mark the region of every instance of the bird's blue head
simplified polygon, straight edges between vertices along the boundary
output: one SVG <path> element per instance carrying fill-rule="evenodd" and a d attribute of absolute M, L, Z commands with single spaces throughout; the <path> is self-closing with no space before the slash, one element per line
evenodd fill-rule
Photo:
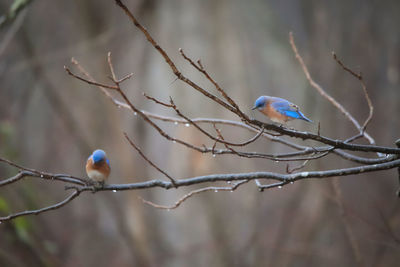
<path fill-rule="evenodd" d="M 252 109 L 252 110 L 256 109 L 260 109 L 264 108 L 267 102 L 267 97 L 263 96 L 261 96 L 255 101 L 254 106 Z"/>
<path fill-rule="evenodd" d="M 94 163 L 98 163 L 106 159 L 106 154 L 103 150 L 99 149 L 98 149 L 93 152 L 92 157 Z"/>

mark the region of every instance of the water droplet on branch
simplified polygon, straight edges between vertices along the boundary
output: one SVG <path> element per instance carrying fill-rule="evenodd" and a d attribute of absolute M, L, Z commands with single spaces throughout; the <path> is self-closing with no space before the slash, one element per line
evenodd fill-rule
<path fill-rule="evenodd" d="M 307 172 L 302 172 L 300 175 L 303 177 L 306 177 L 310 174 Z"/>

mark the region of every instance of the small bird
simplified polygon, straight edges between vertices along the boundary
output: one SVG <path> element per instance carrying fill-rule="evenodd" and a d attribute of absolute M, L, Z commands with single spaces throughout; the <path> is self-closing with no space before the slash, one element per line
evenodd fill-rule
<path fill-rule="evenodd" d="M 255 102 L 254 106 L 251 110 L 258 109 L 262 113 L 268 117 L 273 121 L 282 124 L 294 119 L 300 119 L 309 122 L 313 122 L 303 114 L 301 112 L 298 106 L 284 99 L 276 97 L 268 96 L 260 96 Z"/>
<path fill-rule="evenodd" d="M 110 163 L 104 151 L 100 149 L 97 149 L 90 155 L 87 161 L 86 166 L 86 172 L 89 178 L 94 181 L 98 183 L 103 184 L 104 182 L 108 177 L 110 173 L 111 168 L 110 167 Z"/>

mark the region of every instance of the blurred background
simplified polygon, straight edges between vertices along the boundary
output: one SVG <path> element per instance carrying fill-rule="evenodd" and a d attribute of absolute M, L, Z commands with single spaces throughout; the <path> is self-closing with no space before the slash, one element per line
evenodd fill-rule
<path fill-rule="evenodd" d="M 83 194 L 64 208 L 36 216 L 24 217 L 0 225 L 0 266 L 397 266 L 400 259 L 400 205 L 395 193 L 399 185 L 397 170 L 338 178 L 305 181 L 260 193 L 252 182 L 233 192 L 209 192 L 192 197 L 175 210 L 159 210 L 140 202 L 138 195 L 159 204 L 170 205 L 186 193 L 199 187 L 165 190 L 157 189 L 111 193 Z M 24 166 L 55 173 L 64 173 L 85 177 L 84 164 L 94 148 L 103 148 L 110 158 L 112 170 L 108 183 L 129 183 L 165 178 L 143 161 L 122 136 L 124 130 L 154 162 L 178 179 L 215 173 L 270 171 L 285 173 L 286 164 L 262 160 L 239 159 L 233 156 L 203 155 L 161 138 L 155 130 L 127 110 L 117 108 L 97 89 L 74 79 L 63 70 L 64 64 L 79 73 L 70 61 L 73 56 L 99 81 L 108 83 L 107 51 L 111 51 L 117 75 L 121 77 L 133 71 L 134 76 L 122 86 L 134 104 L 145 110 L 167 115 L 174 113 L 145 99 L 143 92 L 167 102 L 170 95 L 187 116 L 237 119 L 176 79 L 165 62 L 115 4 L 110 0 L 65 1 L 35 0 L 12 22 L 0 28 L 0 155 Z M 177 64 L 183 73 L 215 94 L 215 88 L 180 57 L 178 49 L 182 47 L 188 56 L 201 59 L 207 70 L 249 115 L 262 120 L 267 119 L 249 109 L 258 95 L 272 95 L 285 98 L 301 106 L 305 115 L 321 125 L 321 133 L 332 138 L 345 138 L 356 134 L 355 128 L 309 85 L 289 46 L 288 33 L 292 31 L 299 50 L 317 83 L 340 102 L 362 123 L 368 117 L 368 107 L 358 81 L 342 70 L 332 58 L 331 52 L 335 51 L 345 64 L 363 75 L 375 109 L 368 131 L 379 145 L 392 146 L 399 135 L 400 2 L 396 1 L 309 1 L 173 0 L 168 1 L 124 0 L 126 4 Z M 63 184 L 28 179 L 0 189 L 0 214 L 39 208 L 60 201 L 67 196 Z M 191 127 L 159 123 L 170 134 L 198 145 L 213 145 Z M 305 170 L 321 170 L 354 166 L 335 156 L 306 165 Z M 269 153 L 290 151 L 287 147 L 260 139 L 247 149 Z M 253 135 L 246 131 L 221 126 L 226 139 L 242 143 Z M 316 132 L 316 124 L 293 122 L 290 127 Z M 16 169 L 0 164 L 0 179 L 15 175 Z M 0 13 L 5 15 L 13 1 L 0 0 Z"/>

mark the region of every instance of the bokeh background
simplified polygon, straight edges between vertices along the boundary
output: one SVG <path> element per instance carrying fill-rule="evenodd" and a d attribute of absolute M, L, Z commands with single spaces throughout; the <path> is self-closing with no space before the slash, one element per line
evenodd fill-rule
<path fill-rule="evenodd" d="M 141 202 L 137 196 L 165 205 L 172 204 L 191 189 L 106 192 L 83 194 L 64 208 L 37 216 L 25 217 L 0 225 L 0 266 L 397 266 L 400 259 L 400 205 L 395 193 L 399 185 L 397 170 L 338 178 L 304 181 L 262 193 L 250 182 L 234 192 L 210 192 L 195 196 L 173 211 L 158 210 Z M 174 177 L 182 178 L 208 174 L 259 171 L 285 172 L 286 164 L 262 160 L 239 159 L 233 156 L 203 155 L 167 141 L 139 118 L 126 110 L 117 108 L 97 89 L 74 79 L 65 73 L 63 66 L 67 65 L 76 71 L 70 61 L 73 56 L 99 81 L 108 82 L 107 52 L 111 50 L 117 74 L 121 77 L 131 71 L 135 74 L 123 87 L 133 102 L 142 109 L 166 115 L 175 115 L 171 111 L 147 101 L 142 92 L 166 101 L 171 95 L 184 113 L 193 117 L 236 118 L 176 79 L 165 62 L 111 0 L 64 1 L 36 0 L 12 23 L 0 28 L 0 155 L 28 167 L 50 172 L 85 176 L 84 164 L 93 149 L 102 147 L 108 154 L 113 168 L 109 183 L 129 183 L 165 178 L 145 163 L 123 138 L 123 131 L 127 132 L 150 158 Z M 363 74 L 375 109 L 368 131 L 380 145 L 393 146 L 399 135 L 400 1 L 309 1 L 173 0 L 166 1 L 124 0 L 126 4 L 186 75 L 212 92 L 214 88 L 179 56 L 179 47 L 195 59 L 200 58 L 209 72 L 249 115 L 266 120 L 249 109 L 258 95 L 273 95 L 286 98 L 299 105 L 307 116 L 320 123 L 322 134 L 335 138 L 345 138 L 357 133 L 353 126 L 309 85 L 289 46 L 288 33 L 292 31 L 299 49 L 315 80 L 340 102 L 361 122 L 368 116 L 368 108 L 359 83 L 332 60 L 332 50 L 350 67 Z M 60 201 L 67 195 L 62 184 L 28 179 L 0 189 L 0 214 L 42 207 Z M 192 128 L 159 123 L 168 133 L 197 144 L 213 145 Z M 352 166 L 338 157 L 331 156 L 306 166 L 305 170 L 340 168 Z M 289 151 L 284 147 L 261 139 L 247 149 L 268 152 Z M 230 140 L 240 142 L 252 137 L 247 131 L 223 127 L 223 134 Z M 0 168 L 0 178 L 12 177 L 18 170 L 2 164 Z M 316 125 L 294 122 L 290 126 L 316 132 Z M 13 1 L 1 0 L 0 14 L 5 14 Z"/>

